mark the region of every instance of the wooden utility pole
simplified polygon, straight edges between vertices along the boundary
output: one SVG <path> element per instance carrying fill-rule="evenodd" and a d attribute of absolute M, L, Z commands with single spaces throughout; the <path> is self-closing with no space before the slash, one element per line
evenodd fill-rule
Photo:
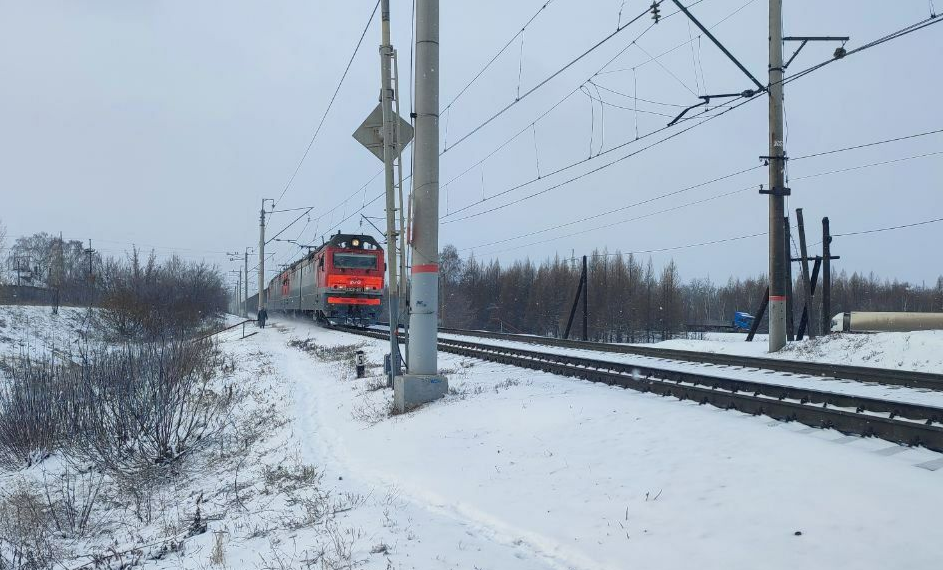
<path fill-rule="evenodd" d="M 818 279 L 822 264 L 822 260 L 821 256 L 815 256 L 815 262 L 811 274 L 810 282 L 811 286 L 809 290 L 809 299 L 806 305 L 803 309 L 797 334 L 797 339 L 801 341 L 807 329 L 811 330 L 814 323 L 811 319 L 810 312 L 814 307 L 814 296 L 816 291 Z"/>
<path fill-rule="evenodd" d="M 563 339 L 568 339 L 577 309 L 580 305 L 581 295 L 583 302 L 583 340 L 587 340 L 587 304 L 586 297 L 587 273 L 586 256 L 584 256 L 582 268 L 577 289 L 569 315 L 563 336 Z"/>
<path fill-rule="evenodd" d="M 830 263 L 831 259 L 830 246 L 832 238 L 830 234 L 829 217 L 824 217 L 822 221 L 823 242 L 822 240 L 823 256 L 822 312 L 822 334 L 827 335 L 831 330 L 831 278 Z"/>
<path fill-rule="evenodd" d="M 769 298 L 769 287 L 767 287 L 762 297 L 760 305 L 755 315 L 746 339 L 747 342 L 752 342 L 758 330 L 761 321 L 767 309 Z"/>
<path fill-rule="evenodd" d="M 582 323 L 582 341 L 588 341 L 588 274 L 587 257 L 585 254 L 582 258 L 583 292 L 582 315 L 583 322 Z"/>
<path fill-rule="evenodd" d="M 795 340 L 794 333 L 794 299 L 793 282 L 790 257 L 791 245 L 791 231 L 789 218 L 787 214 L 783 219 L 784 234 L 785 238 L 784 246 L 787 253 L 786 274 L 786 324 L 787 340 L 791 342 Z"/>
<path fill-rule="evenodd" d="M 804 315 L 804 319 L 807 324 L 809 338 L 814 338 L 816 334 L 815 330 L 817 323 L 814 313 L 813 292 L 814 284 L 810 277 L 807 246 L 803 214 L 802 208 L 797 208 L 796 212 L 799 235 L 800 251 L 801 258 L 800 263 L 802 274 L 805 303 L 804 311 L 808 314 Z"/>
<path fill-rule="evenodd" d="M 53 314 L 58 314 L 61 301 L 61 289 L 64 278 L 64 249 L 62 233 L 61 231 L 60 234 L 58 244 L 57 275 L 56 280 L 55 303 Z"/>

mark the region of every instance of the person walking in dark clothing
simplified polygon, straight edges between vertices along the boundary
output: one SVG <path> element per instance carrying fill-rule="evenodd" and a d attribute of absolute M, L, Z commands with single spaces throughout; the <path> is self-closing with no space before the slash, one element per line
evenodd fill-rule
<path fill-rule="evenodd" d="M 268 316 L 267 311 L 264 307 L 258 311 L 258 320 L 260 328 L 265 328 L 266 321 Z"/>

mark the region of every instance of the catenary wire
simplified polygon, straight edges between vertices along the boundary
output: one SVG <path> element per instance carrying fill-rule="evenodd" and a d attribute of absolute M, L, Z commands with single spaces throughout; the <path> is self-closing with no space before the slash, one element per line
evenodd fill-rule
<path fill-rule="evenodd" d="M 759 165 L 717 177 L 679 190 L 666 193 L 647 199 L 592 215 L 576 220 L 548 227 L 518 235 L 462 249 L 464 251 L 497 245 L 533 236 L 568 227 L 647 204 L 680 194 L 759 169 Z M 543 241 L 549 241 L 571 237 L 594 231 L 672 211 L 711 200 L 736 194 L 748 190 L 758 188 L 756 184 L 704 200 L 695 201 L 641 216 L 554 237 Z M 917 159 L 943 155 L 943 151 L 927 153 L 871 163 L 795 177 L 793 180 L 805 180 L 829 175 L 849 172 L 878 166 L 882 166 Z M 498 253 L 544 243 L 542 241 L 500 250 L 492 253 Z M 860 145 L 856 147 L 848 147 L 844 150 L 854 150 L 868 145 Z M 893 142 L 900 139 L 891 139 L 885 142 Z"/>
<path fill-rule="evenodd" d="M 648 149 L 742 106 L 756 100 L 762 92 L 758 92 L 736 103 L 715 107 L 713 111 L 724 110 L 701 120 L 693 125 L 657 141 L 652 144 L 558 184 L 507 203 L 460 218 L 442 221 L 443 224 L 466 220 L 511 206 L 546 193 L 608 167 Z M 783 83 L 787 83 L 803 77 L 827 64 L 852 54 L 860 52 L 888 41 L 888 38 L 896 38 L 927 26 L 915 27 L 927 21 L 923 21 L 909 26 L 850 51 L 842 57 L 834 57 L 783 79 Z M 539 179 L 532 179 L 507 190 L 491 196 L 489 200 L 533 183 Z M 544 176 L 546 177 L 591 160 L 591 158 L 578 161 Z M 600 153 L 597 157 L 623 147 L 636 141 L 626 142 Z M 478 202 L 454 211 L 449 215 L 453 215 L 482 203 Z M 641 138 L 667 130 L 667 126 L 651 132 Z M 702 116 L 694 115 L 692 120 Z"/>
<path fill-rule="evenodd" d="M 491 66 L 512 44 L 537 18 L 554 0 L 546 0 L 539 8 L 519 30 L 498 51 L 449 102 L 441 111 L 442 114 L 449 110 L 462 96 Z"/>
<path fill-rule="evenodd" d="M 345 80 L 353 62 L 362 44 L 366 34 L 375 16 L 380 4 L 380 0 L 378 0 L 351 55 L 346 67 L 324 112 L 313 135 L 310 140 L 302 156 L 278 198 L 274 202 L 273 206 L 279 202 L 291 186 L 295 179 L 319 134 L 328 115 Z"/>

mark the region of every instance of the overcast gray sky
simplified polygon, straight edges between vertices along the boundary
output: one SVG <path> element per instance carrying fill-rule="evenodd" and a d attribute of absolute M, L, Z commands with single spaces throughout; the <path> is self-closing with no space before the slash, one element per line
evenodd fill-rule
<path fill-rule="evenodd" d="M 280 195 L 304 151 L 374 5 L 374 0 L 316 1 L 0 0 L 0 217 L 12 237 L 38 231 L 63 232 L 66 237 L 88 239 L 104 253 L 122 253 L 133 243 L 233 267 L 223 253 L 256 244 L 259 201 Z M 645 251 L 732 238 L 766 231 L 767 200 L 754 190 L 767 179 L 764 168 L 578 224 L 562 225 L 753 167 L 767 151 L 767 103 L 763 97 L 577 181 L 547 189 L 698 123 L 700 118 L 615 149 L 663 126 L 697 95 L 743 91 L 752 84 L 681 15 L 668 17 L 639 37 L 652 22 L 647 15 L 442 156 L 442 183 L 468 172 L 443 188 L 441 244 L 453 243 L 466 255 L 503 261 L 607 250 Z M 936 25 L 823 68 L 787 86 L 788 154 L 794 157 L 940 128 L 942 25 Z M 834 234 L 943 218 L 943 182 L 943 133 L 895 143 L 790 163 L 791 208 L 804 207 L 812 244 L 819 241 L 821 216 L 830 215 Z M 379 26 L 375 19 L 320 135 L 278 208 L 316 207 L 282 236 L 314 244 L 325 231 L 360 229 L 358 209 L 382 191 L 382 177 L 370 181 L 382 165 L 349 135 L 377 103 Z M 454 144 L 477 125 L 614 30 L 649 4 L 648 0 L 553 0 L 525 32 L 442 117 L 443 143 Z M 443 2 L 441 29 L 443 108 L 545 0 Z M 849 35 L 849 49 L 930 16 L 929 0 L 785 0 L 786 35 Z M 900 231 L 835 238 L 839 267 L 920 282 L 941 275 L 943 222 Z M 767 4 L 764 0 L 701 0 L 692 11 L 712 30 L 761 82 L 766 80 Z M 673 257 L 685 278 L 757 275 L 766 271 L 767 241 L 763 236 L 650 254 L 658 265 Z M 393 0 L 394 42 L 399 51 L 404 115 L 409 111 L 410 0 Z M 788 71 L 798 71 L 830 57 L 835 44 L 808 44 Z M 562 104 L 480 165 L 467 170 L 574 90 Z M 299 249 L 278 243 L 275 261 L 291 261 Z M 271 228 L 282 229 L 296 214 L 274 214 Z M 602 152 L 599 156 L 551 177 L 547 173 Z M 382 216 L 382 200 L 365 207 L 366 215 Z M 548 190 L 493 212 L 466 217 Z M 883 161 L 894 163 L 819 175 Z M 599 70 L 588 90 L 577 89 Z M 653 63 L 645 61 L 683 43 Z M 538 176 L 542 179 L 497 196 Z M 661 14 L 676 12 L 668 1 Z"/>

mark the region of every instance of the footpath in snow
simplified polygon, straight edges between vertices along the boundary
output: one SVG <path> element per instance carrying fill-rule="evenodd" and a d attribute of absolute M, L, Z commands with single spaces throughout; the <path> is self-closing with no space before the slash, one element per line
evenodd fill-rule
<path fill-rule="evenodd" d="M 943 507 L 943 472 L 917 467 L 939 463 L 940 454 L 734 412 L 445 354 L 440 355 L 440 366 L 450 375 L 451 394 L 445 399 L 401 416 L 389 416 L 390 391 L 379 387 L 379 377 L 355 380 L 349 362 L 331 357 L 361 345 L 379 374 L 385 342 L 322 329 L 312 323 L 275 318 L 275 327 L 237 343 L 242 354 L 263 356 L 289 391 L 285 403 L 292 411 L 291 435 L 284 447 L 297 445 L 303 462 L 324 468 L 350 491 L 376 497 L 385 492 L 396 498 L 392 524 L 363 523 L 390 550 L 384 558 L 394 568 L 858 568 L 935 568 L 943 529 L 936 521 Z"/>

